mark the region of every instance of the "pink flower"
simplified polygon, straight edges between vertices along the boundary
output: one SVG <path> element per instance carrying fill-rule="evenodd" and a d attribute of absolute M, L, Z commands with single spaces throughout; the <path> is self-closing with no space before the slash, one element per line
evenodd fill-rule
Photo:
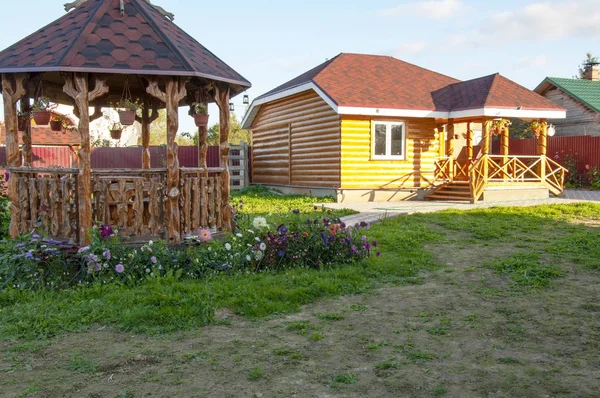
<path fill-rule="evenodd" d="M 212 236 L 211 230 L 207 228 L 203 228 L 198 231 L 198 237 L 201 242 L 207 242 L 211 240 Z"/>
<path fill-rule="evenodd" d="M 153 264 L 156 264 L 157 262 L 157 261 L 156 257 L 152 256 L 154 257 L 150 257 L 152 258 L 150 259 Z"/>
<path fill-rule="evenodd" d="M 124 272 L 124 268 L 123 264 L 117 264 L 115 267 L 115 271 L 118 273 L 120 273 Z"/>

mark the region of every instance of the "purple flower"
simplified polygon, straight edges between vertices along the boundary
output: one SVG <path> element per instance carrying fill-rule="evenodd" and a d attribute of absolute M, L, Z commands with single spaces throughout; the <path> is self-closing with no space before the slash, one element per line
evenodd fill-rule
<path fill-rule="evenodd" d="M 279 229 L 280 234 L 286 234 L 288 232 L 288 228 L 284 225 L 280 225 L 282 226 L 279 226 L 278 231 Z"/>
<path fill-rule="evenodd" d="M 363 246 L 365 250 L 370 250 L 371 246 L 367 241 L 365 244 L 364 242 L 364 246 Z"/>
<path fill-rule="evenodd" d="M 352 245 L 351 250 L 352 254 L 356 254 L 358 251 L 356 246 L 354 245 Z"/>
<path fill-rule="evenodd" d="M 300 210 L 298 209 L 293 209 L 292 212 L 297 215 L 298 214 L 300 213 Z"/>
<path fill-rule="evenodd" d="M 347 225 L 343 222 L 340 223 L 340 228 L 342 229 L 346 229 Z"/>
<path fill-rule="evenodd" d="M 124 268 L 123 264 L 117 264 L 115 267 L 115 271 L 118 273 L 120 273 L 124 272 Z"/>
<path fill-rule="evenodd" d="M 360 222 L 360 227 L 364 228 L 368 228 L 369 224 L 367 222 L 363 221 Z"/>
<path fill-rule="evenodd" d="M 376 257 L 381 257 L 381 252 L 377 252 Z"/>
<path fill-rule="evenodd" d="M 367 236 L 363 235 L 361 238 L 361 242 L 367 242 Z"/>
<path fill-rule="evenodd" d="M 156 264 L 157 262 L 157 258 L 154 256 L 152 256 L 150 260 L 153 264 Z"/>
<path fill-rule="evenodd" d="M 309 218 L 307 221 L 307 225 L 309 225 L 310 226 L 312 222 L 311 221 Z"/>
<path fill-rule="evenodd" d="M 330 220 L 328 219 L 323 219 L 323 223 L 325 226 L 329 226 L 330 224 Z"/>
<path fill-rule="evenodd" d="M 108 249 L 103 252 L 103 256 L 108 260 L 110 260 L 112 256 L 110 250 L 109 251 Z"/>
<path fill-rule="evenodd" d="M 31 251 L 27 251 L 29 252 L 25 253 L 24 257 L 27 259 L 28 259 L 32 260 L 34 257 Z"/>
<path fill-rule="evenodd" d="M 4 178 L 5 182 L 8 182 L 10 178 L 10 174 L 9 172 L 5 172 L 4 174 Z"/>
<path fill-rule="evenodd" d="M 279 250 L 278 252 L 277 250 L 277 255 L 280 257 L 284 257 L 285 253 L 285 251 L 283 250 Z"/>
<path fill-rule="evenodd" d="M 32 240 L 35 240 L 40 239 L 40 235 L 36 234 L 33 234 L 32 236 Z"/>
<path fill-rule="evenodd" d="M 103 267 L 99 264 L 93 264 L 96 271 L 100 271 L 102 268 Z"/>
<path fill-rule="evenodd" d="M 112 236 L 114 233 L 112 226 L 106 224 L 104 224 L 99 227 L 100 235 L 102 238 L 106 238 Z"/>
<path fill-rule="evenodd" d="M 323 232 L 321 232 L 321 236 L 325 246 L 329 246 L 328 245 L 329 240 L 328 239 Z"/>
<path fill-rule="evenodd" d="M 375 239 L 372 243 L 373 248 L 374 247 L 377 247 L 378 245 L 378 243 Z"/>

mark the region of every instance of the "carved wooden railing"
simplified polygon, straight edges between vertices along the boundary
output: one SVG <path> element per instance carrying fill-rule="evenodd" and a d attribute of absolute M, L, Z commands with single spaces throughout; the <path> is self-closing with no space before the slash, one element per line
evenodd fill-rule
<path fill-rule="evenodd" d="M 222 191 L 220 189 L 225 168 L 180 168 L 180 203 L 181 225 L 181 232 L 183 236 L 196 234 L 199 228 L 206 227 L 219 230 L 223 228 L 223 204 Z"/>
<path fill-rule="evenodd" d="M 109 169 L 109 170 L 92 170 L 92 210 L 93 222 L 110 225 L 119 229 L 121 235 L 143 237 L 164 237 L 165 230 L 164 213 L 164 204 L 166 181 L 166 169 Z"/>
<path fill-rule="evenodd" d="M 77 236 L 78 226 L 78 188 L 77 181 L 78 169 L 62 168 L 40 168 L 21 167 L 17 168 L 9 168 L 10 178 L 17 180 L 18 202 L 15 207 L 17 214 L 17 222 L 19 234 L 25 234 L 35 230 L 40 233 L 46 234 L 57 239 L 69 239 Z"/>
<path fill-rule="evenodd" d="M 445 157 L 439 159 L 435 161 L 434 166 L 435 164 L 434 175 L 434 184 L 438 182 L 445 182 L 452 181 L 454 176 L 454 165 L 455 159 L 452 157 Z"/>
<path fill-rule="evenodd" d="M 478 201 L 486 187 L 491 183 L 499 184 L 506 183 L 540 183 L 545 185 L 554 195 L 560 195 L 564 189 L 564 180 L 567 170 L 562 166 L 546 156 L 504 156 L 484 155 L 473 164 L 470 173 L 470 184 L 474 202 Z"/>

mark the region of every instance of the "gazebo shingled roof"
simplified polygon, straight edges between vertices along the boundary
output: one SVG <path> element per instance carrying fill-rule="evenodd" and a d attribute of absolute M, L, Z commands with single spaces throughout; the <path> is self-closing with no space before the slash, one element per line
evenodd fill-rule
<path fill-rule="evenodd" d="M 79 7 L 8 48 L 0 52 L 0 73 L 15 72 L 49 72 L 53 71 L 109 73 L 122 73 L 200 77 L 222 81 L 249 88 L 251 84 L 243 77 L 172 22 L 168 20 L 150 5 L 143 0 L 126 0 L 123 17 L 119 8 L 119 0 L 89 0 Z"/>

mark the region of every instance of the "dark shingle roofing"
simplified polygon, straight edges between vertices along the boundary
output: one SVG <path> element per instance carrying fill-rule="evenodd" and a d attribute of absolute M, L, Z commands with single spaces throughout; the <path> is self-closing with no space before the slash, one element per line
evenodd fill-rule
<path fill-rule="evenodd" d="M 498 74 L 462 82 L 458 80 L 406 62 L 387 56 L 342 53 L 334 58 L 285 83 L 257 98 L 261 99 L 307 83 L 314 83 L 339 107 L 351 107 L 438 111 L 457 111 L 469 109 L 494 108 L 514 108 L 521 107 L 526 110 L 564 110 L 560 106 Z"/>
<path fill-rule="evenodd" d="M 0 53 L 0 73 L 14 72 L 61 71 L 89 71 L 109 73 L 164 74 L 203 77 L 249 87 L 249 82 L 172 22 L 168 20 L 143 0 L 126 0 L 125 5 L 125 14 L 121 16 L 119 0 L 88 0 L 79 7 L 8 48 Z"/>
<path fill-rule="evenodd" d="M 492 108 L 515 108 L 520 107 L 525 110 L 563 110 L 560 106 L 497 73 L 495 74 L 450 85 L 432 93 L 438 110 L 457 111 L 469 109 Z"/>
<path fill-rule="evenodd" d="M 595 81 L 583 79 L 573 79 L 565 78 L 547 77 L 536 89 L 537 92 L 543 92 L 542 87 L 547 83 L 548 83 L 558 88 L 583 104 L 599 113 L 600 111 L 600 81 Z"/>

